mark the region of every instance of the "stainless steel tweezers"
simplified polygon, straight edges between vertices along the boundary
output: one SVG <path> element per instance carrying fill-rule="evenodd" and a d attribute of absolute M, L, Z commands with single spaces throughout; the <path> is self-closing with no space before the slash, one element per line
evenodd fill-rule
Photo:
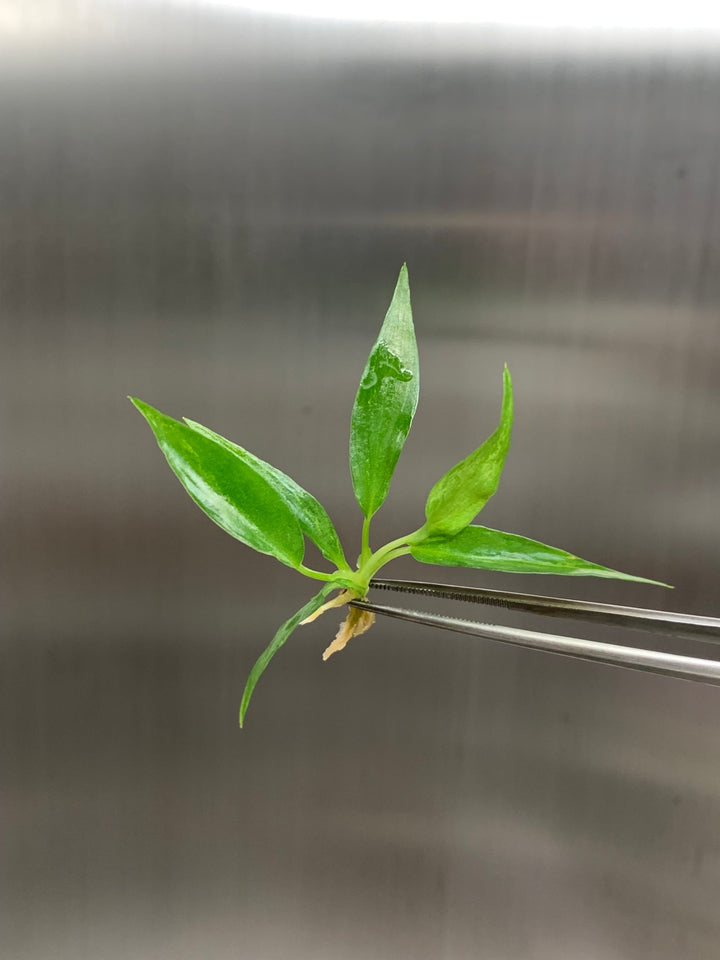
<path fill-rule="evenodd" d="M 544 633 L 382 605 L 359 600 L 351 602 L 351 606 L 378 614 L 531 649 L 709 684 L 720 685 L 720 660 L 705 659 L 651 650 Z M 666 634 L 674 638 L 720 643 L 720 619 L 654 610 L 469 587 L 399 580 L 371 580 L 371 588 L 415 595 L 489 605 L 567 619 L 575 619 Z"/>

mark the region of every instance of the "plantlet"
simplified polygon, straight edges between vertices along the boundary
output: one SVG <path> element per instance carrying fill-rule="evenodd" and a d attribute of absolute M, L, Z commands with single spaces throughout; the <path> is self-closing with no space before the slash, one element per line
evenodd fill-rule
<path fill-rule="evenodd" d="M 282 626 L 251 669 L 240 707 L 241 727 L 256 683 L 273 656 L 299 624 L 309 622 L 327 610 L 366 596 L 371 578 L 388 562 L 407 553 L 423 563 L 511 572 L 605 577 L 656 583 L 591 563 L 559 549 L 519 536 L 471 523 L 497 489 L 510 443 L 513 418 L 512 382 L 506 366 L 503 373 L 503 399 L 498 429 L 480 446 L 450 470 L 431 489 L 425 508 L 425 524 L 373 551 L 369 539 L 370 521 L 386 498 L 394 469 L 410 428 L 418 401 L 419 365 L 412 316 L 407 268 L 403 265 L 385 320 L 364 370 L 352 412 L 350 440 L 350 465 L 354 492 L 364 515 L 361 552 L 355 570 L 347 561 L 331 519 L 318 501 L 284 473 L 209 429 L 191 420 L 176 421 L 138 399 L 130 398 L 148 422 L 170 466 L 196 504 L 226 532 L 262 553 L 270 554 L 307 577 L 324 582 L 322 589 Z M 352 608 L 323 657 L 327 658 L 372 625 L 374 615 Z M 312 569 L 303 564 L 305 537 L 313 541 L 333 568 L 329 573 Z"/>

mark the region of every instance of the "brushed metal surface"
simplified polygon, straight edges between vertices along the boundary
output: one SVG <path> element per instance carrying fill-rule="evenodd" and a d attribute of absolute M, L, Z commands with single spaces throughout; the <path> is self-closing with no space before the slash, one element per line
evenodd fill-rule
<path fill-rule="evenodd" d="M 295 636 L 260 683 L 242 734 L 235 723 L 244 677 L 277 625 L 313 592 L 312 584 L 222 535 L 186 498 L 125 395 L 206 423 L 291 473 L 323 501 L 352 545 L 360 539 L 347 466 L 347 430 L 355 389 L 403 259 L 410 265 L 422 374 L 421 404 L 388 501 L 375 522 L 377 541 L 418 525 L 429 486 L 496 425 L 504 360 L 516 383 L 516 428 L 504 482 L 482 519 L 603 563 L 675 584 L 674 594 L 630 583 L 560 581 L 452 571 L 458 582 L 718 616 L 720 429 L 720 62 L 714 52 L 661 37 L 648 46 L 619 35 L 527 35 L 504 30 L 331 24 L 137 0 L 127 4 L 4 4 L 0 65 L 0 265 L 4 374 L 2 541 L 3 956 L 17 960 L 306 960 L 579 960 L 717 960 L 720 940 L 720 695 L 717 690 L 383 622 L 324 665 L 320 654 L 336 625 L 329 615 Z M 418 567 L 399 560 L 387 574 L 418 578 Z M 584 637 L 612 642 L 612 632 L 588 625 Z M 498 612 L 498 623 L 526 624 L 521 614 Z M 670 652 L 704 653 L 650 636 Z"/>

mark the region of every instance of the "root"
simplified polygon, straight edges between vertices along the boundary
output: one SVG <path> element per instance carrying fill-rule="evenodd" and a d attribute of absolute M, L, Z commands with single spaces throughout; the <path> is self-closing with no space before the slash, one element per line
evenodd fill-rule
<path fill-rule="evenodd" d="M 331 655 L 345 648 L 349 640 L 366 632 L 375 621 L 375 615 L 368 611 L 351 608 L 340 626 L 334 639 L 323 653 L 323 660 L 327 660 Z M 328 610 L 340 607 L 361 596 L 356 592 L 351 590 L 343 590 L 333 598 L 320 606 L 316 611 L 301 622 L 301 624 L 308 624 L 316 619 Z"/>
<path fill-rule="evenodd" d="M 335 638 L 323 653 L 323 661 L 327 660 L 331 655 L 343 649 L 352 637 L 361 635 L 371 627 L 375 620 L 375 616 L 372 612 L 351 608 L 346 618 L 340 626 Z"/>
<path fill-rule="evenodd" d="M 301 625 L 310 623 L 316 619 L 328 610 L 345 605 L 351 600 L 357 599 L 359 595 L 353 591 L 349 590 L 343 590 L 333 598 L 322 605 L 311 615 L 301 621 Z"/>

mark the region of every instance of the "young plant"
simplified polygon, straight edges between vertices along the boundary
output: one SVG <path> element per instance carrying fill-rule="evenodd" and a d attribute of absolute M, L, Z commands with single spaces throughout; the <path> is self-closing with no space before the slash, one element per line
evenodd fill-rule
<path fill-rule="evenodd" d="M 195 503 L 226 532 L 260 552 L 271 555 L 307 577 L 324 582 L 322 589 L 282 625 L 251 669 L 240 705 L 241 727 L 256 683 L 274 655 L 298 625 L 312 621 L 325 611 L 366 596 L 371 578 L 388 562 L 406 554 L 423 563 L 510 572 L 604 577 L 655 583 L 589 562 L 565 551 L 519 536 L 471 523 L 497 489 L 510 443 L 513 418 L 512 382 L 506 365 L 503 374 L 503 398 L 498 429 L 481 445 L 451 469 L 431 489 L 425 508 L 425 522 L 416 530 L 372 551 L 369 537 L 370 521 L 386 498 L 393 473 L 411 425 L 418 401 L 419 365 L 412 315 L 407 267 L 402 266 L 390 307 L 364 370 L 352 412 L 350 438 L 350 468 L 355 495 L 364 515 L 361 552 L 355 570 L 347 561 L 333 523 L 320 503 L 286 474 L 193 420 L 176 421 L 135 397 L 130 399 L 148 422 L 170 466 Z M 343 649 L 351 638 L 365 632 L 373 624 L 374 615 L 352 608 L 322 658 Z M 306 537 L 318 547 L 333 569 L 327 573 L 303 565 Z"/>

